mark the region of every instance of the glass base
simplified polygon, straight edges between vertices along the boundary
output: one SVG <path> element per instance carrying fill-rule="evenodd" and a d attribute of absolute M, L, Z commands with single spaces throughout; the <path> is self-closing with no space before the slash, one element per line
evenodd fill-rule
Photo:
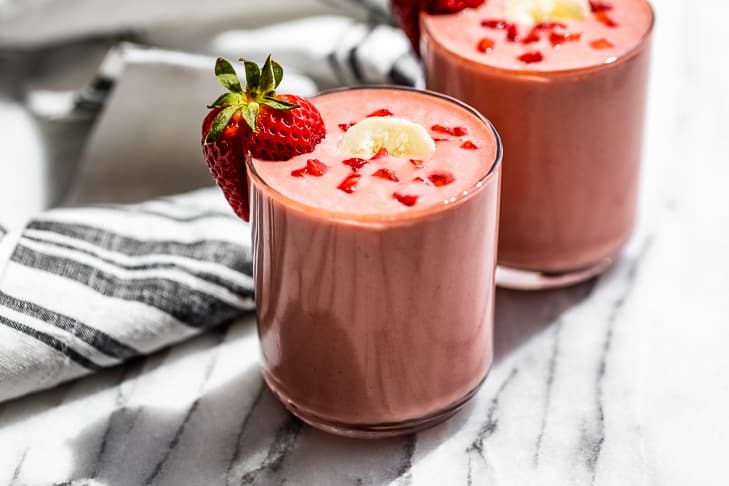
<path fill-rule="evenodd" d="M 272 392 L 290 412 L 307 424 L 328 433 L 351 438 L 376 439 L 411 434 L 436 425 L 449 419 L 464 407 L 478 391 L 484 382 L 486 377 L 473 389 L 461 399 L 450 405 L 433 413 L 418 418 L 405 420 L 398 422 L 389 422 L 366 424 L 349 424 L 328 420 L 311 413 L 306 412 L 298 408 L 295 403 L 288 399 L 276 389 L 264 371 L 264 378 L 269 388 Z"/>
<path fill-rule="evenodd" d="M 549 273 L 517 269 L 515 268 L 502 265 L 497 265 L 496 276 L 496 285 L 503 288 L 519 290 L 542 290 L 570 286 L 590 279 L 606 271 L 614 262 L 614 258 L 605 258 L 596 264 L 590 267 L 569 272 L 561 273 Z"/>

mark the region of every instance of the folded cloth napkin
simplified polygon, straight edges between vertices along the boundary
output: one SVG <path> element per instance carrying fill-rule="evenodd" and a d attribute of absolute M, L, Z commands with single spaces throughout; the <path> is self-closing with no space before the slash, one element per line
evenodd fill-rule
<path fill-rule="evenodd" d="M 0 401 L 51 386 L 156 350 L 215 326 L 232 321 L 254 308 L 249 226 L 236 218 L 216 188 L 207 188 L 183 195 L 130 205 L 103 205 L 51 210 L 29 221 L 22 230 L 0 232 Z"/>
<path fill-rule="evenodd" d="M 212 184 L 199 150 L 200 125 L 207 103 L 214 99 L 221 89 L 213 75 L 214 56 L 245 57 L 261 61 L 270 48 L 287 70 L 282 90 L 308 96 L 323 88 L 347 84 L 386 82 L 419 85 L 423 76 L 403 34 L 389 24 L 346 15 L 301 17 L 250 31 L 237 30 L 209 36 L 195 54 L 123 43 L 112 50 L 87 88 L 76 93 L 37 93 L 29 98 L 31 110 L 40 122 L 52 123 L 54 139 L 67 147 L 80 130 L 77 124 L 65 130 L 65 122 L 77 119 L 80 113 L 94 125 L 88 140 L 84 140 L 82 158 L 68 162 L 48 161 L 59 167 L 73 167 L 73 174 L 57 179 L 74 179 L 65 205 L 34 217 L 21 227 L 0 226 L 0 401 L 48 387 L 151 352 L 237 318 L 254 308 L 249 226 L 235 217 L 217 188 L 208 187 L 176 196 L 159 197 Z M 384 1 L 338 1 L 364 11 L 381 12 Z M 49 145 L 48 153 L 78 154 L 79 150 L 55 150 Z M 63 32 L 58 38 L 73 37 L 74 32 Z M 49 38 L 56 32 L 46 25 Z M 94 2 L 80 2 L 91 9 Z"/>

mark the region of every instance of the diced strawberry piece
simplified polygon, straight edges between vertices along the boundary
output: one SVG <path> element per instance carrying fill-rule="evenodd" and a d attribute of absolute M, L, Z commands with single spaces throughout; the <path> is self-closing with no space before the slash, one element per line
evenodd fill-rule
<path fill-rule="evenodd" d="M 581 36 L 581 33 L 572 33 L 550 32 L 550 42 L 554 48 L 566 42 L 572 42 L 580 40 Z"/>
<path fill-rule="evenodd" d="M 541 22 L 536 24 L 533 28 L 533 30 L 542 31 L 548 30 L 552 30 L 558 28 L 566 29 L 567 25 L 563 23 L 559 22 Z"/>
<path fill-rule="evenodd" d="M 613 9 L 612 5 L 606 2 L 592 0 L 588 3 L 590 3 L 590 7 L 592 12 L 594 13 L 606 11 L 609 11 Z"/>
<path fill-rule="evenodd" d="M 518 42 L 522 39 L 519 36 L 517 26 L 512 24 L 507 30 L 507 40 L 511 42 Z"/>
<path fill-rule="evenodd" d="M 481 21 L 481 26 L 486 28 L 502 30 L 506 30 L 514 24 L 506 20 L 500 19 L 486 19 Z"/>
<path fill-rule="evenodd" d="M 431 185 L 429 181 L 419 176 L 416 177 L 412 179 L 414 180 L 411 181 L 421 183 L 428 185 Z"/>
<path fill-rule="evenodd" d="M 375 111 L 366 116 L 369 117 L 387 117 L 394 116 L 392 112 L 388 110 L 383 108 Z"/>
<path fill-rule="evenodd" d="M 299 177 L 303 178 L 307 171 L 307 169 L 306 167 L 302 167 L 304 168 L 296 169 L 291 171 L 291 176 L 295 177 Z"/>
<path fill-rule="evenodd" d="M 529 52 L 522 55 L 517 58 L 519 60 L 525 63 L 529 64 L 539 62 L 543 60 L 543 56 L 541 52 L 537 51 L 532 51 L 534 52 Z"/>
<path fill-rule="evenodd" d="M 399 182 L 399 180 L 395 174 L 391 169 L 386 168 L 382 168 L 371 174 L 375 177 L 377 177 L 392 181 L 393 182 Z"/>
<path fill-rule="evenodd" d="M 434 172 L 428 175 L 430 182 L 437 187 L 444 186 L 450 184 L 455 181 L 455 177 L 452 173 L 445 171 L 437 171 L 439 172 Z"/>
<path fill-rule="evenodd" d="M 338 127 L 344 132 L 345 132 L 355 124 L 354 122 L 349 122 L 351 123 L 342 123 L 338 124 Z"/>
<path fill-rule="evenodd" d="M 472 142 L 473 141 L 468 140 L 467 139 L 460 147 L 460 148 L 470 150 L 475 150 L 479 148 Z"/>
<path fill-rule="evenodd" d="M 354 173 L 347 176 L 337 187 L 340 191 L 341 190 L 346 193 L 350 194 L 354 192 L 357 184 L 362 175 Z"/>
<path fill-rule="evenodd" d="M 414 206 L 418 202 L 419 196 L 415 195 L 408 195 L 402 194 L 395 192 L 392 196 L 402 204 L 409 207 Z"/>
<path fill-rule="evenodd" d="M 477 51 L 483 53 L 491 53 L 495 45 L 494 40 L 488 37 L 482 37 L 477 44 Z"/>
<path fill-rule="evenodd" d="M 319 177 L 323 175 L 328 171 L 328 167 L 324 163 L 317 159 L 308 159 L 307 162 L 306 170 L 308 174 L 314 176 Z"/>
<path fill-rule="evenodd" d="M 389 155 L 389 153 L 386 147 L 382 147 L 368 160 L 376 160 L 390 156 Z"/>
<path fill-rule="evenodd" d="M 598 11 L 595 15 L 596 19 L 608 27 L 613 28 L 617 27 L 619 24 L 605 11 Z"/>
<path fill-rule="evenodd" d="M 609 49 L 615 47 L 615 45 L 611 42 L 605 38 L 599 38 L 601 39 L 597 39 L 590 42 L 590 46 L 594 49 L 600 50 L 603 49 Z"/>
<path fill-rule="evenodd" d="M 409 160 L 412 165 L 417 168 L 421 168 L 425 165 L 424 164 L 422 160 L 415 159 L 411 159 Z"/>
<path fill-rule="evenodd" d="M 540 41 L 540 38 L 536 30 L 532 29 L 527 36 L 523 38 L 521 42 L 526 45 L 527 44 L 535 43 Z"/>
<path fill-rule="evenodd" d="M 442 133 L 453 136 L 463 136 L 469 133 L 466 128 L 458 126 L 454 127 L 448 127 L 437 124 L 431 127 L 431 130 L 438 133 Z"/>
<path fill-rule="evenodd" d="M 352 168 L 352 170 L 356 172 L 369 162 L 367 160 L 360 158 L 350 158 L 343 161 L 343 164 L 348 165 Z"/>

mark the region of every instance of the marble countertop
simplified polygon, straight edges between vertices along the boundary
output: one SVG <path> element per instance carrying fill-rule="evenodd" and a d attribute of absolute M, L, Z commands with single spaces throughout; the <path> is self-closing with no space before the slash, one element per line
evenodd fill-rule
<path fill-rule="evenodd" d="M 0 484 L 31 485 L 331 484 L 453 485 L 727 485 L 724 462 L 729 429 L 726 411 L 729 404 L 729 223 L 729 148 L 729 71 L 723 38 L 729 5 L 718 0 L 700 3 L 656 0 L 657 19 L 639 231 L 620 260 L 604 277 L 572 288 L 543 292 L 498 291 L 496 305 L 496 361 L 484 386 L 463 412 L 444 424 L 412 436 L 374 441 L 349 440 L 330 436 L 295 421 L 264 387 L 258 368 L 258 350 L 253 316 L 149 357 L 41 393 L 0 404 Z M 10 101 L 0 105 L 0 126 L 14 120 L 12 136 L 0 133 L 0 220 L 17 219 L 38 207 L 14 203 L 40 187 L 30 179 L 42 173 L 42 161 L 21 172 L 6 160 L 29 156 L 13 143 L 26 116 Z"/>

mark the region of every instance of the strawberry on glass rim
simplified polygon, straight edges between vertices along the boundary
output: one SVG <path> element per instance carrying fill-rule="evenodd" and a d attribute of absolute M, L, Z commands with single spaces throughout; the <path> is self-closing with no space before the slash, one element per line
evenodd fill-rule
<path fill-rule="evenodd" d="M 419 39 L 420 35 L 419 22 L 419 15 L 421 11 L 431 14 L 447 14 L 456 13 L 468 8 L 475 8 L 483 4 L 486 0 L 390 0 L 391 10 L 397 22 L 409 39 L 413 48 L 415 53 L 419 55 Z"/>
<path fill-rule="evenodd" d="M 218 57 L 215 67 L 215 74 L 227 92 L 221 95 L 210 105 L 202 127 L 202 152 L 211 173 L 237 215 L 246 221 L 249 221 L 249 205 L 248 182 L 245 164 L 246 154 L 261 160 L 282 161 L 301 154 L 311 153 L 327 134 L 321 115 L 315 106 L 305 98 L 289 94 L 276 95 L 276 90 L 283 78 L 283 68 L 269 56 L 261 67 L 252 61 L 240 59 L 244 64 L 246 75 L 245 92 L 233 67 L 227 60 Z"/>

